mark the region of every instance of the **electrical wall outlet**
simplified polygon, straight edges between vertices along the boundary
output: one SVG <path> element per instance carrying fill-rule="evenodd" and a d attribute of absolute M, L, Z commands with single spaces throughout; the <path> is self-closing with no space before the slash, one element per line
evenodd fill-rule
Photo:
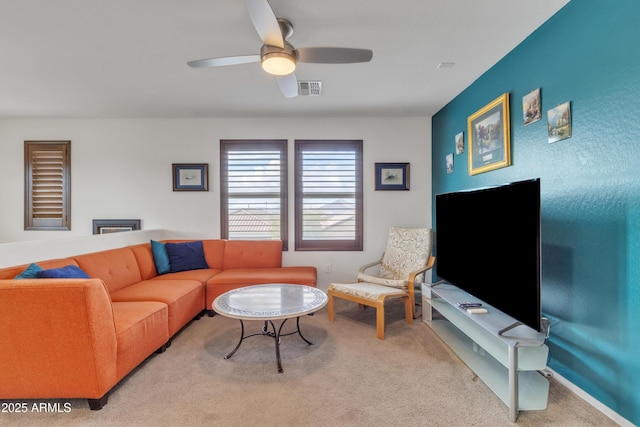
<path fill-rule="evenodd" d="M 326 264 L 325 267 L 325 273 L 331 273 L 332 271 L 332 265 L 330 264 Z"/>

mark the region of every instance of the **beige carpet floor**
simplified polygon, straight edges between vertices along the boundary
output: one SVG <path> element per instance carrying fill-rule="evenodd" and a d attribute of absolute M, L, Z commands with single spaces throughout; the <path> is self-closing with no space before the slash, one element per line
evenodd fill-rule
<path fill-rule="evenodd" d="M 386 338 L 383 342 L 375 338 L 375 310 L 360 311 L 355 304 L 339 301 L 336 305 L 336 322 L 328 323 L 326 309 L 301 319 L 301 330 L 315 345 L 309 346 L 297 336 L 282 337 L 281 349 L 284 373 L 277 373 L 273 338 L 258 336 L 245 340 L 236 354 L 229 361 L 223 358 L 239 340 L 240 322 L 220 316 L 195 321 L 174 338 L 171 346 L 165 353 L 152 356 L 111 391 L 108 404 L 101 411 L 91 411 L 85 400 L 25 401 L 30 409 L 25 413 L 0 413 L 0 425 L 5 426 L 492 426 L 509 426 L 507 407 L 418 319 L 413 326 L 404 323 L 402 307 L 398 304 L 388 304 Z M 616 424 L 552 379 L 547 410 L 521 412 L 517 422 L 518 426 L 612 426 Z M 31 410 L 34 404 L 46 403 L 52 409 L 58 404 L 61 412 L 38 412 Z M 246 322 L 247 330 L 259 331 L 262 325 L 258 322 Z"/>

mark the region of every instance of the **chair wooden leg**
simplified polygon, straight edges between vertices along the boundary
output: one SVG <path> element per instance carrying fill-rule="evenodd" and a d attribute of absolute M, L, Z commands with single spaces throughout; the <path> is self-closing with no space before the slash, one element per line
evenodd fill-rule
<path fill-rule="evenodd" d="M 333 323 L 335 317 L 334 304 L 333 294 L 330 289 L 328 293 L 328 302 L 327 306 L 328 310 L 328 320 Z"/>
<path fill-rule="evenodd" d="M 412 323 L 413 325 L 414 314 L 412 298 L 406 297 L 404 299 L 403 297 L 405 307 L 405 311 L 406 323 L 411 325 Z"/>
<path fill-rule="evenodd" d="M 384 302 L 384 298 L 379 299 L 376 305 L 376 326 L 377 338 L 384 341 L 385 325 Z"/>
<path fill-rule="evenodd" d="M 409 295 L 411 306 L 411 315 L 412 319 L 416 319 L 417 317 L 417 312 L 415 308 L 415 296 L 414 296 L 410 294 Z"/>

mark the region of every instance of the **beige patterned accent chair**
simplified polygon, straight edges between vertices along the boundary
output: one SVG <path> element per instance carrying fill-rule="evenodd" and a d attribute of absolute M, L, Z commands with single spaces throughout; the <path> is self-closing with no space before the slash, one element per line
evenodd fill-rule
<path fill-rule="evenodd" d="M 435 259 L 432 255 L 433 233 L 430 228 L 419 228 L 391 227 L 389 231 L 386 249 L 380 260 L 365 265 L 360 267 L 357 278 L 357 283 L 333 283 L 328 286 L 328 313 L 329 319 L 332 323 L 335 317 L 334 298 L 339 298 L 358 303 L 362 309 L 367 306 L 376 308 L 376 326 L 378 339 L 384 339 L 385 322 L 384 317 L 384 308 L 386 300 L 391 300 L 403 302 L 405 307 L 405 315 L 407 324 L 412 324 L 415 317 L 415 283 L 419 283 L 425 272 L 433 267 Z"/>

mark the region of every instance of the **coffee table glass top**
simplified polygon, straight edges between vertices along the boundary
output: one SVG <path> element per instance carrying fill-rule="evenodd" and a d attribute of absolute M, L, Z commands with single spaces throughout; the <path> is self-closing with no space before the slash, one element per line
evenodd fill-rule
<path fill-rule="evenodd" d="M 310 286 L 286 284 L 264 284 L 244 287 L 229 291 L 219 296 L 214 300 L 212 308 L 218 313 L 231 318 L 250 320 L 269 320 L 284 319 L 301 316 L 319 310 L 327 304 L 327 295 L 321 290 Z"/>

